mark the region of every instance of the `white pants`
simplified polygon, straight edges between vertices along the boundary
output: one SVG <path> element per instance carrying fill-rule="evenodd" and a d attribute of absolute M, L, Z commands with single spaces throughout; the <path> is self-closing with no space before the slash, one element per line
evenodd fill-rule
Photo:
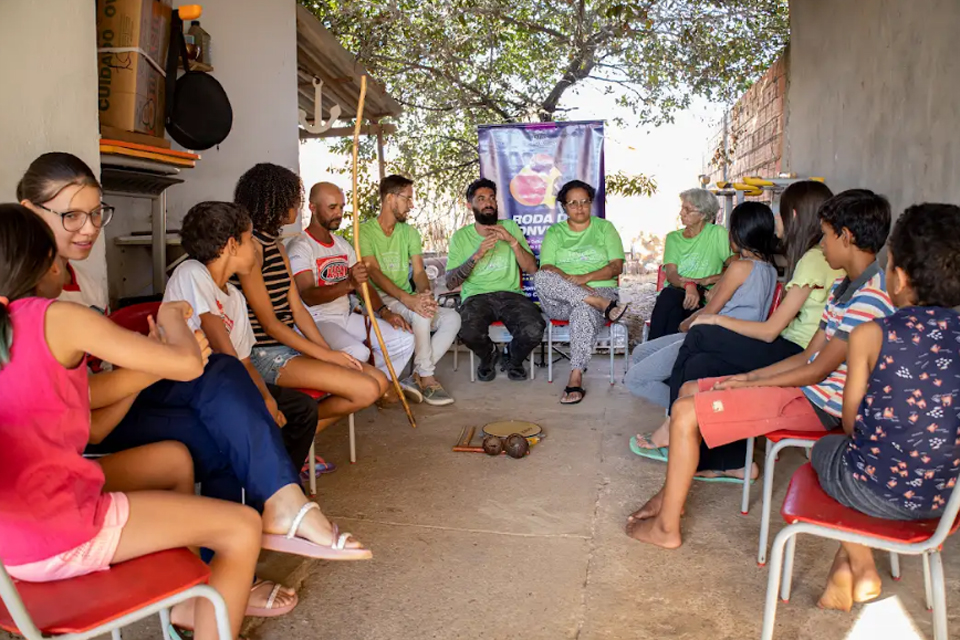
<path fill-rule="evenodd" d="M 362 362 L 367 362 L 371 351 L 363 342 L 367 337 L 364 316 L 352 312 L 341 320 L 337 319 L 328 319 L 317 323 L 318 330 L 332 349 L 345 352 Z M 380 319 L 375 319 L 378 323 L 393 366 L 398 376 L 412 356 L 414 349 L 414 336 L 407 332 L 397 329 Z M 375 366 L 380 369 L 389 377 L 384 358 L 374 331 L 371 326 L 370 334 Z"/>
<path fill-rule="evenodd" d="M 415 341 L 414 371 L 422 377 L 434 376 L 436 364 L 450 348 L 459 333 L 461 322 L 460 314 L 454 309 L 439 307 L 432 318 L 426 318 L 413 311 L 391 296 L 381 294 L 382 299 L 389 309 L 404 318 L 412 327 Z"/>

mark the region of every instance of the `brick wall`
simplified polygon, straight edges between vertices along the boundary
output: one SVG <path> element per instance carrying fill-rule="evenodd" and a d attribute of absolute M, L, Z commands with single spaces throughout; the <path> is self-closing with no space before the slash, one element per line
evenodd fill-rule
<path fill-rule="evenodd" d="M 784 123 L 784 105 L 787 87 L 787 71 L 786 54 L 783 54 L 770 68 L 738 101 L 728 114 L 728 178 L 732 181 L 747 176 L 776 177 L 781 170 L 782 147 Z M 709 165 L 705 167 L 705 174 L 710 176 L 711 184 L 723 179 L 723 130 L 721 125 L 720 132 L 710 143 L 707 156 Z"/>

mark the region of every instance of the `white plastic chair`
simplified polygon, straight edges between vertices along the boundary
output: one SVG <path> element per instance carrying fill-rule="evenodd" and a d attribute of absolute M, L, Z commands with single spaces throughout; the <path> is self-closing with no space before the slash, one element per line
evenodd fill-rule
<path fill-rule="evenodd" d="M 628 330 L 626 325 L 618 323 L 606 323 L 605 327 L 599 333 L 597 339 L 597 345 L 609 341 L 610 384 L 615 385 L 615 355 L 617 344 L 622 336 L 624 353 L 625 368 L 629 368 L 630 363 L 629 342 Z M 552 353 L 554 341 L 565 343 L 569 343 L 569 321 L 553 320 L 545 316 L 547 323 L 547 348 L 548 382 L 553 383 L 553 358 Z"/>

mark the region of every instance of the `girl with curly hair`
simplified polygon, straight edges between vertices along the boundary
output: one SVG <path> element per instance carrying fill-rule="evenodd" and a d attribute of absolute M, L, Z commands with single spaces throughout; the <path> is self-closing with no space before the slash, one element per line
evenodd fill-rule
<path fill-rule="evenodd" d="M 278 236 L 283 225 L 294 223 L 298 218 L 304 196 L 302 182 L 294 171 L 269 163 L 260 163 L 244 173 L 236 185 L 234 200 L 248 211 L 253 223 L 257 265 L 249 275 L 240 275 L 236 281 L 247 300 L 249 317 L 257 341 L 251 355 L 252 362 L 266 383 L 289 388 L 310 389 L 327 392 L 333 397 L 319 404 L 318 432 L 342 417 L 369 406 L 386 392 L 388 385 L 387 377 L 373 366 L 358 361 L 347 353 L 331 349 L 320 334 L 293 281 L 288 255 Z"/>

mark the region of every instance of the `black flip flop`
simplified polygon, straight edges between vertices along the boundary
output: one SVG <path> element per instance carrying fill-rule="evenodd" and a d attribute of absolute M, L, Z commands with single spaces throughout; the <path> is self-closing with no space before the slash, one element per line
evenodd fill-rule
<path fill-rule="evenodd" d="M 611 313 L 616 307 L 619 302 L 615 300 L 611 301 L 604 312 L 604 316 L 609 322 L 614 323 L 620 320 L 626 312 L 630 305 L 630 303 L 625 304 L 622 309 L 620 313 L 615 317 L 611 317 Z"/>
<path fill-rule="evenodd" d="M 586 390 L 583 387 L 577 386 L 574 387 L 568 386 L 564 390 L 564 395 L 567 395 L 571 393 L 581 393 L 580 398 L 575 401 L 569 402 L 563 402 L 563 399 L 561 398 L 560 404 L 565 405 L 574 405 L 580 403 L 584 399 L 586 394 Z"/>

